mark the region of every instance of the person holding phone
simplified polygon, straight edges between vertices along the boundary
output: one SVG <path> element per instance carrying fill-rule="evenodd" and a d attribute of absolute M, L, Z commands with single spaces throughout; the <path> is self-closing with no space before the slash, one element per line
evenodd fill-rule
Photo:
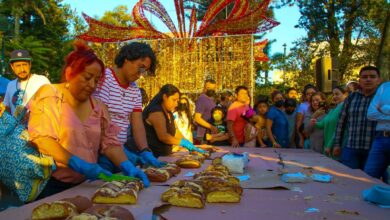
<path fill-rule="evenodd" d="M 344 103 L 345 98 L 347 97 L 348 93 L 344 88 L 340 86 L 337 86 L 333 88 L 332 93 L 333 94 L 332 99 L 334 105 L 336 105 L 335 107 L 330 110 L 324 118 L 323 120 L 319 121 L 318 122 L 316 118 L 311 121 L 314 125 L 315 123 L 315 128 L 319 129 L 323 129 L 324 133 L 324 154 L 327 156 L 337 160 L 340 158 L 338 157 L 333 155 L 333 151 L 334 137 L 336 129 L 337 123 L 339 119 Z"/>
<path fill-rule="evenodd" d="M 322 129 L 318 129 L 314 127 L 314 122 L 321 121 L 325 116 L 327 107 L 326 102 L 326 98 L 325 94 L 321 92 L 318 92 L 311 96 L 310 101 L 310 106 L 308 111 L 304 119 L 304 129 L 303 133 L 305 137 L 305 149 L 311 149 L 317 152 L 322 153 L 324 144 L 324 133 Z"/>

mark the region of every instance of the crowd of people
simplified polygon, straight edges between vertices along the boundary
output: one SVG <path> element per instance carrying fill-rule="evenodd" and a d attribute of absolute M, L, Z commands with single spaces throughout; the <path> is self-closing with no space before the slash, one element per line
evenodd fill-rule
<path fill-rule="evenodd" d="M 108 175 L 121 171 L 126 175 L 138 177 L 148 186 L 149 182 L 146 176 L 137 166 L 139 162 L 159 168 L 165 164 L 157 158 L 168 155 L 180 148 L 184 148 L 190 151 L 204 152 L 194 145 L 201 144 L 209 144 L 218 146 L 245 147 L 303 148 L 322 153 L 354 169 L 362 169 L 373 177 L 387 179 L 386 169 L 390 162 L 390 102 L 386 95 L 390 92 L 389 82 L 384 83 L 377 89 L 381 82 L 379 69 L 372 66 L 363 67 L 359 74 L 359 82 L 333 88 L 331 99 L 311 84 L 305 86 L 300 97 L 298 90 L 291 88 L 284 93 L 276 90 L 268 96 L 261 95 L 252 99 L 246 86 L 238 86 L 233 93 L 229 91 L 217 92 L 218 84 L 212 79 L 205 80 L 203 93 L 198 97 L 182 94 L 179 87 L 169 84 L 162 86 L 160 90 L 150 101 L 145 91 L 137 86 L 136 81 L 144 74 L 154 74 L 156 67 L 156 58 L 150 46 L 144 43 L 133 42 L 122 47 L 115 58 L 115 67 L 106 69 L 104 64 L 84 42 L 76 41 L 74 50 L 66 57 L 62 75 L 64 80 L 59 84 L 51 84 L 46 77 L 30 73 L 32 59 L 27 50 L 16 50 L 11 53 L 10 65 L 17 78 L 8 83 L 3 102 L 12 115 L 17 116 L 24 109 L 28 109 L 28 118 L 27 127 L 31 141 L 41 153 L 53 157 L 57 167 L 39 198 L 45 197 L 72 187 L 87 179 L 98 179 L 101 173 Z"/>

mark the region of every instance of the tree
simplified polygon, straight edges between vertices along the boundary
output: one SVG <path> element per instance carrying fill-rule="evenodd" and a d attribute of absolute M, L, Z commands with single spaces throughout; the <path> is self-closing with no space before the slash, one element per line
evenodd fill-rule
<path fill-rule="evenodd" d="M 63 61 L 64 56 L 71 50 L 69 43 L 71 36 L 68 28 L 68 20 L 72 15 L 69 5 L 61 5 L 62 0 L 14 0 L 11 1 L 5 0 L 0 2 L 0 17 L 2 17 L 14 25 L 9 25 L 5 31 L 5 37 L 6 53 L 7 57 L 12 50 L 17 49 L 24 49 L 29 50 L 33 57 L 33 72 L 38 73 L 49 73 L 49 77 L 52 82 L 57 82 L 60 78 Z M 15 13 L 15 9 L 20 6 L 23 13 Z M 21 30 L 15 34 L 15 31 L 10 30 Z M 44 20 L 42 17 L 44 14 Z"/>
<path fill-rule="evenodd" d="M 387 14 L 385 23 L 383 28 L 382 35 L 381 43 L 380 43 L 378 55 L 376 61 L 377 67 L 381 70 L 382 76 L 381 76 L 383 80 L 390 80 L 390 26 L 390 7 L 388 7 L 387 10 Z"/>
<path fill-rule="evenodd" d="M 277 40 L 270 40 L 267 45 L 264 47 L 263 52 L 269 57 L 269 61 L 263 62 L 255 62 L 256 82 L 257 82 L 256 86 L 260 86 L 262 84 L 269 84 L 269 72 L 274 69 L 272 63 L 274 59 L 271 57 L 270 52 L 272 45 Z"/>
<path fill-rule="evenodd" d="M 301 15 L 298 25 L 295 27 L 306 29 L 307 35 L 305 39 L 306 45 L 316 45 L 320 46 L 320 42 L 328 42 L 328 47 L 323 48 L 333 59 L 337 60 L 339 72 L 339 80 L 347 79 L 351 74 L 352 69 L 364 65 L 375 63 L 375 59 L 379 51 L 379 46 L 381 37 L 381 33 L 388 9 L 390 3 L 385 0 L 356 0 L 344 1 L 324 0 L 320 1 L 292 0 L 282 0 L 281 6 L 289 5 L 294 3 L 298 5 Z"/>
<path fill-rule="evenodd" d="M 294 42 L 295 47 L 291 48 L 290 52 L 285 59 L 283 68 L 286 74 L 286 87 L 293 87 L 302 90 L 304 86 L 315 81 L 314 76 L 314 71 L 313 66 L 311 62 L 313 57 L 316 52 L 316 45 L 307 45 L 304 39 L 299 39 Z"/>
<path fill-rule="evenodd" d="M 85 21 L 82 17 L 78 15 L 78 13 L 76 9 L 73 9 L 70 17 L 68 20 L 68 24 L 70 27 L 69 37 L 72 39 L 77 36 L 87 31 L 88 27 L 87 23 Z"/>
<path fill-rule="evenodd" d="M 10 10 L 10 12 L 13 18 L 14 24 L 14 38 L 15 40 L 19 40 L 21 30 L 21 23 L 23 23 L 24 27 L 28 27 L 30 24 L 32 14 L 33 15 L 39 15 L 34 18 L 37 19 L 41 19 L 44 25 L 46 23 L 46 19 L 44 14 L 41 9 L 43 6 L 43 2 L 40 0 L 3 0 L 0 7 L 3 9 L 2 11 Z"/>
<path fill-rule="evenodd" d="M 184 5 L 185 10 L 186 9 L 192 9 L 194 5 L 195 6 L 197 10 L 197 20 L 201 21 L 205 15 L 209 7 L 214 0 L 197 0 L 195 4 L 186 2 Z M 221 11 L 215 19 L 214 22 L 217 21 L 222 20 L 227 18 L 233 7 L 233 4 L 230 4 Z M 185 16 L 190 17 L 189 13 Z"/>
<path fill-rule="evenodd" d="M 128 10 L 127 6 L 123 5 L 119 5 L 112 10 L 114 11 L 106 11 L 100 20 L 101 21 L 106 23 L 109 24 L 117 26 L 126 27 L 133 25 L 133 20 L 130 12 L 128 12 Z"/>

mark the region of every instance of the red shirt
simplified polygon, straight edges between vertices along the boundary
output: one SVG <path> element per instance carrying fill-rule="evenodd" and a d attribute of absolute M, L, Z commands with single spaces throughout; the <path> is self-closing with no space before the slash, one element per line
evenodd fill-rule
<path fill-rule="evenodd" d="M 233 129 L 235 136 L 240 144 L 242 144 L 245 142 L 245 138 L 244 129 L 247 123 L 241 116 L 244 113 L 249 109 L 249 106 L 240 102 L 234 101 L 230 106 L 227 113 L 227 121 L 233 121 Z"/>

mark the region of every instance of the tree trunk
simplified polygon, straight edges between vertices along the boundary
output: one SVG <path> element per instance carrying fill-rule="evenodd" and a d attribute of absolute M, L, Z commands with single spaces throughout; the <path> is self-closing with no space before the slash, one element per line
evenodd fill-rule
<path fill-rule="evenodd" d="M 20 17 L 19 13 L 15 13 L 14 16 L 14 38 L 17 42 L 19 40 L 20 34 L 20 21 L 21 17 Z"/>
<path fill-rule="evenodd" d="M 20 28 L 21 28 L 20 24 L 22 17 L 23 13 L 23 9 L 20 6 L 17 1 L 13 1 L 11 6 L 12 8 L 12 14 L 14 18 L 14 38 L 17 42 L 19 40 L 20 36 Z"/>
<path fill-rule="evenodd" d="M 385 81 L 389 80 L 390 78 L 390 49 L 390 27 L 389 29 L 390 21 L 390 5 L 387 12 L 387 14 L 385 24 L 383 29 L 382 34 L 381 42 L 379 47 L 379 51 L 376 62 L 376 66 L 380 69 L 381 73 L 381 78 Z"/>
<path fill-rule="evenodd" d="M 345 76 L 347 74 L 348 66 L 350 62 L 352 54 L 352 39 L 353 25 L 357 17 L 357 15 L 358 3 L 355 1 L 351 1 L 346 10 L 344 10 L 345 21 L 344 26 L 344 31 L 343 48 L 340 56 L 338 65 L 339 65 L 340 78 L 338 79 L 342 80 Z"/>
<path fill-rule="evenodd" d="M 335 13 L 335 5 L 334 1 L 330 1 L 328 2 L 327 13 L 327 27 L 329 40 L 330 48 L 330 55 L 332 59 L 336 61 L 336 63 L 338 63 L 339 57 L 339 49 L 340 43 L 338 26 L 337 25 L 337 21 Z M 342 77 L 342 72 L 340 75 L 339 73 L 339 77 Z"/>

